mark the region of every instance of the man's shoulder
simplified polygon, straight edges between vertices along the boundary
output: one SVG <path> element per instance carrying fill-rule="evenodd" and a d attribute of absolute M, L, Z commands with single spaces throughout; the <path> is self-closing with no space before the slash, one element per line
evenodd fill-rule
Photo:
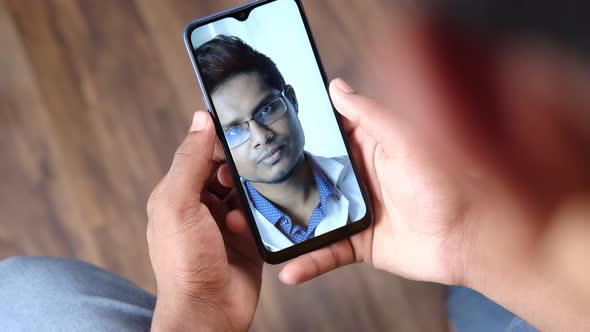
<path fill-rule="evenodd" d="M 331 180 L 335 184 L 339 184 L 348 179 L 354 174 L 349 156 L 326 157 L 310 155 L 314 161 L 320 168 Z"/>
<path fill-rule="evenodd" d="M 345 166 L 350 165 L 351 162 L 349 157 L 345 155 L 344 156 L 334 157 L 331 158 L 331 159 L 340 163 Z"/>
<path fill-rule="evenodd" d="M 348 156 L 344 155 L 345 156 L 327 157 L 314 155 L 310 154 L 315 161 L 318 162 L 328 162 L 333 161 L 331 162 L 336 162 L 344 166 L 350 165 L 350 160 Z"/>

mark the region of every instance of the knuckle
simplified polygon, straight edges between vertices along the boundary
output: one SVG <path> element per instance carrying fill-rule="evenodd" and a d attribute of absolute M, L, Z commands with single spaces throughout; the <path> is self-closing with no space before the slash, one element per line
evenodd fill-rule
<path fill-rule="evenodd" d="M 166 236 L 177 236 L 192 231 L 197 227 L 203 226 L 203 220 L 207 218 L 209 212 L 208 208 L 199 201 L 191 200 L 180 202 L 163 202 L 159 204 L 156 211 L 151 214 L 148 220 L 146 231 L 146 236 L 149 244 L 154 242 L 157 237 Z"/>
<path fill-rule="evenodd" d="M 148 245 L 150 247 L 153 242 L 153 237 L 154 233 L 153 228 L 153 224 L 151 224 L 148 220 L 148 223 L 146 229 L 146 237 Z"/>
<path fill-rule="evenodd" d="M 198 204 L 186 205 L 180 207 L 175 210 L 176 229 L 177 233 L 183 234 L 193 230 L 197 227 L 201 227 L 207 224 L 203 222 L 209 214 L 207 207 L 203 204 L 199 203 Z"/>
<path fill-rule="evenodd" d="M 178 220 L 182 221 L 189 220 L 194 220 L 198 219 L 202 216 L 204 207 L 200 202 L 196 204 L 185 203 L 178 206 L 174 209 L 174 217 Z"/>
<path fill-rule="evenodd" d="M 146 210 L 148 217 L 149 218 L 154 212 L 160 200 L 160 197 L 163 190 L 164 184 L 165 179 L 166 180 L 167 176 L 167 174 L 156 186 L 149 196 L 146 206 Z"/>
<path fill-rule="evenodd" d="M 155 208 L 156 203 L 157 199 L 157 196 L 153 191 L 149 198 L 146 205 L 146 213 L 147 211 L 148 218 L 152 215 Z"/>

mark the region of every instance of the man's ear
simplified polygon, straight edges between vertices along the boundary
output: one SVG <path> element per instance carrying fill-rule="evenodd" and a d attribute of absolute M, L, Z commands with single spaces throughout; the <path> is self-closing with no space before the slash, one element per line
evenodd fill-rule
<path fill-rule="evenodd" d="M 285 95 L 289 100 L 291 102 L 295 109 L 296 113 L 298 113 L 298 103 L 296 95 L 294 88 L 290 85 L 286 85 L 285 90 Z"/>

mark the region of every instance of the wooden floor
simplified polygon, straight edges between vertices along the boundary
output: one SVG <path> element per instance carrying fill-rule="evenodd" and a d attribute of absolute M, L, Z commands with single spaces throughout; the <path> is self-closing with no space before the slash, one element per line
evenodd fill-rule
<path fill-rule="evenodd" d="M 0 0 L 0 258 L 16 255 L 44 255 L 77 257 L 118 273 L 153 292 L 154 282 L 148 256 L 145 235 L 146 219 L 145 206 L 149 193 L 167 169 L 174 151 L 186 132 L 193 112 L 204 105 L 181 37 L 184 26 L 191 20 L 237 4 L 239 1 L 155 0 Z M 260 306 L 252 329 L 258 331 L 436 331 L 444 329 L 441 305 L 444 290 L 438 286 L 406 281 L 359 265 L 345 268 L 296 288 L 281 285 L 277 278 L 278 267 L 266 267 Z M 305 5 L 329 77 L 343 76 L 363 92 L 364 60 L 358 56 L 366 37 L 376 33 L 379 20 L 393 19 L 385 0 L 344 1 L 340 0 L 306 0 Z"/>

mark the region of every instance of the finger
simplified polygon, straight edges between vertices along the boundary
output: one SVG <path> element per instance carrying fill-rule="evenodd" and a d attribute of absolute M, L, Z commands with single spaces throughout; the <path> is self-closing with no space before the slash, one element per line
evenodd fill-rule
<path fill-rule="evenodd" d="M 290 285 L 295 285 L 310 280 L 335 269 L 355 262 L 355 257 L 351 243 L 349 239 L 345 239 L 332 245 L 299 257 L 286 265 L 282 270 L 279 275 L 280 280 L 284 283 Z"/>
<path fill-rule="evenodd" d="M 217 196 L 211 193 L 207 190 L 205 190 L 201 193 L 200 200 L 201 203 L 208 208 L 210 214 L 213 218 L 216 223 L 221 227 L 226 227 L 223 224 L 229 211 L 230 211 L 226 205 L 222 203 L 221 199 Z"/>
<path fill-rule="evenodd" d="M 345 133 L 350 136 L 358 127 L 356 124 L 346 117 L 340 114 L 340 117 L 339 117 L 344 129 Z"/>
<path fill-rule="evenodd" d="M 213 194 L 217 196 L 220 200 L 225 201 L 226 197 L 231 193 L 232 189 L 224 185 L 220 182 L 218 177 L 219 167 L 217 167 L 217 172 L 212 173 L 205 186 L 206 190 Z"/>
<path fill-rule="evenodd" d="M 585 263 L 590 252 L 590 196 L 576 196 L 562 203 L 551 223 L 548 230 L 543 238 L 539 258 L 548 275 L 553 276 L 576 293 L 578 297 L 586 303 L 590 303 L 590 287 L 588 280 L 590 269 L 589 265 Z"/>
<path fill-rule="evenodd" d="M 231 232 L 239 234 L 247 233 L 249 230 L 249 226 L 247 222 L 246 218 L 241 210 L 234 210 L 229 212 L 226 218 L 226 223 L 227 227 Z"/>
<path fill-rule="evenodd" d="M 225 197 L 224 202 L 229 208 L 233 210 L 236 209 L 242 209 L 242 207 L 240 197 L 237 191 L 237 190 L 234 189 Z"/>
<path fill-rule="evenodd" d="M 199 111 L 194 114 L 193 121 L 190 131 L 184 142 L 180 146 L 176 152 L 172 165 L 167 175 L 166 185 L 168 193 L 176 197 L 199 197 L 203 187 L 209 178 L 213 164 L 212 157 L 215 141 L 215 135 L 210 117 L 206 112 Z"/>
<path fill-rule="evenodd" d="M 228 232 L 223 232 L 224 240 L 226 244 L 228 259 L 229 263 L 233 265 L 251 268 L 254 266 L 257 270 L 262 268 L 262 258 L 259 253 L 253 236 L 251 232 L 247 232 L 239 234 Z"/>
<path fill-rule="evenodd" d="M 333 81 L 330 85 L 330 93 L 333 102 L 338 112 L 344 116 L 348 121 L 343 122 L 347 131 L 351 131 L 357 128 L 361 128 L 379 144 L 385 140 L 392 141 L 402 136 L 398 135 L 402 132 L 402 122 L 392 111 L 381 104 L 374 99 L 358 94 L 347 85 L 342 79 L 338 78 Z M 386 151 L 391 149 L 390 143 L 384 146 Z"/>
<path fill-rule="evenodd" d="M 226 158 L 220 143 L 219 140 L 216 140 L 214 148 L 213 158 L 215 162 L 220 163 L 222 163 L 226 161 Z"/>
<path fill-rule="evenodd" d="M 220 183 L 226 187 L 231 188 L 235 187 L 235 186 L 231 172 L 230 167 L 226 164 L 222 164 L 218 170 L 217 177 Z"/>

